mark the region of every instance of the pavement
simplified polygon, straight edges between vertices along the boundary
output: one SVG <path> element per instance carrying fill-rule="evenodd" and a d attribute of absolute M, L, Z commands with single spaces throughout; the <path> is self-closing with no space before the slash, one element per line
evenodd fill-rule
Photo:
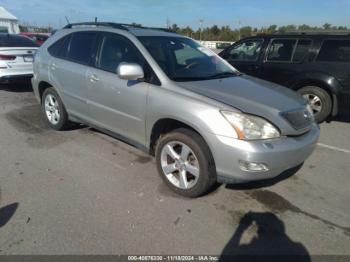
<path fill-rule="evenodd" d="M 188 199 L 175 195 L 163 184 L 156 170 L 153 158 L 126 144 L 88 127 L 79 127 L 69 131 L 59 132 L 49 129 L 41 118 L 40 109 L 29 86 L 22 85 L 0 86 L 0 254 L 179 254 L 273 254 L 334 255 L 350 255 L 350 123 L 350 116 L 342 116 L 329 123 L 322 123 L 320 143 L 313 154 L 300 169 L 273 182 L 242 186 L 219 186 L 211 193 L 199 199 Z"/>

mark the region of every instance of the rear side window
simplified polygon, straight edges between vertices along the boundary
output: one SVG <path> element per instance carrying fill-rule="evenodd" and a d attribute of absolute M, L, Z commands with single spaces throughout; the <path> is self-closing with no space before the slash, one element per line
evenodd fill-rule
<path fill-rule="evenodd" d="M 297 46 L 293 57 L 293 62 L 302 62 L 308 56 L 310 48 L 312 44 L 312 40 L 311 40 L 302 39 L 298 40 Z"/>
<path fill-rule="evenodd" d="M 93 54 L 93 49 L 94 47 L 97 34 L 96 32 L 80 32 L 76 33 L 73 33 L 71 39 L 67 57 L 69 60 L 83 64 L 89 64 Z"/>
<path fill-rule="evenodd" d="M 5 34 L 1 36 L 0 37 L 0 47 L 38 47 L 38 45 L 32 40 L 26 37 L 22 36 Z"/>
<path fill-rule="evenodd" d="M 328 40 L 324 41 L 320 51 L 317 59 L 318 61 L 331 62 L 350 62 L 350 40 Z"/>
<path fill-rule="evenodd" d="M 292 39 L 274 39 L 276 40 L 272 40 L 268 53 L 267 61 L 280 62 L 291 62 L 294 49 L 297 41 Z"/>
<path fill-rule="evenodd" d="M 48 52 L 53 56 L 58 58 L 62 58 L 62 59 L 66 57 L 68 51 L 70 40 L 70 35 L 69 35 L 62 38 L 56 42 L 51 46 L 48 48 Z"/>

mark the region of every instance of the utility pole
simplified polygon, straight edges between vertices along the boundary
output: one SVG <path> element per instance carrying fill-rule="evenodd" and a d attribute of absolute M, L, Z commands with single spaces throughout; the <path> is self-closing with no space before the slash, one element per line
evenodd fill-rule
<path fill-rule="evenodd" d="M 198 40 L 202 41 L 202 28 L 204 20 L 202 19 L 199 20 L 200 26 L 200 39 Z"/>
<path fill-rule="evenodd" d="M 238 40 L 242 39 L 241 38 L 241 21 L 238 21 L 238 29 L 239 39 Z"/>
<path fill-rule="evenodd" d="M 168 16 L 166 19 L 166 28 L 169 29 L 171 28 L 171 22 Z"/>

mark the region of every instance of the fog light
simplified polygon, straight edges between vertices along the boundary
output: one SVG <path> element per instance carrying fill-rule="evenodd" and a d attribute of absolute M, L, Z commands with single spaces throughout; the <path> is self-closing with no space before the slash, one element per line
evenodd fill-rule
<path fill-rule="evenodd" d="M 239 161 L 239 165 L 240 169 L 244 171 L 255 172 L 265 172 L 269 170 L 268 166 L 266 164 L 260 163 L 251 162 L 240 160 Z"/>

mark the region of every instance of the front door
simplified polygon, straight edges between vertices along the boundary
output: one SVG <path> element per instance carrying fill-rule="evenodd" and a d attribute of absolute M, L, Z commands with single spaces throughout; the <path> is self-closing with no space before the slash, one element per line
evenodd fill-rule
<path fill-rule="evenodd" d="M 260 74 L 260 63 L 259 59 L 261 55 L 262 51 L 263 39 L 249 39 L 240 42 L 233 46 L 225 52 L 222 56 L 226 60 L 239 71 L 246 74 L 258 77 Z"/>
<path fill-rule="evenodd" d="M 132 63 L 136 63 L 142 66 L 145 64 L 143 57 L 134 45 L 126 38 L 120 35 L 112 33 L 104 33 L 101 39 L 97 62 L 94 68 L 89 68 L 87 73 L 88 87 L 88 103 L 90 115 L 92 122 L 99 126 L 114 132 L 137 143 L 145 144 L 145 123 L 146 107 L 149 84 L 145 82 L 120 79 L 116 73 L 118 65 L 123 62 Z"/>

